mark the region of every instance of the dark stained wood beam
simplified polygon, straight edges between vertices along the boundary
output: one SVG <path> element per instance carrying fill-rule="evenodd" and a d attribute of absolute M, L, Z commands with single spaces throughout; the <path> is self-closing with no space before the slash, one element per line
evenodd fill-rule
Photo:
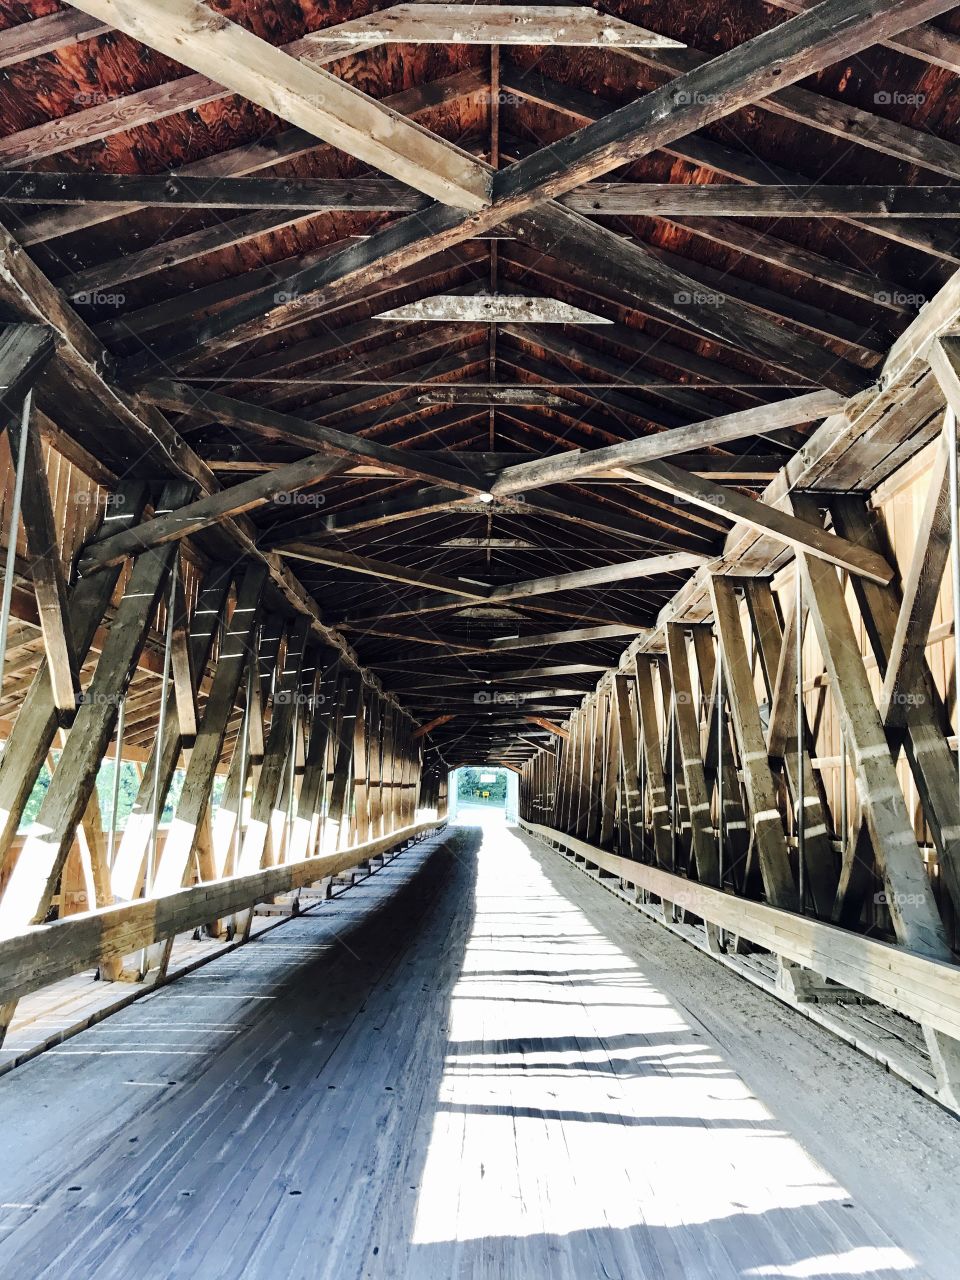
<path fill-rule="evenodd" d="M 690 67 L 675 80 L 569 137 L 498 173 L 493 185 L 494 204 L 508 203 L 519 197 L 548 199 L 568 191 L 669 141 L 670 118 L 678 102 L 692 106 L 685 132 L 691 132 L 743 106 L 769 98 L 820 69 L 954 7 L 948 0 L 900 0 L 881 6 L 868 0 L 825 0 L 821 3 L 722 55 L 709 60 L 686 50 L 656 53 L 657 60 L 673 69 Z M 632 55 L 650 60 L 653 55 L 640 53 Z"/>
<path fill-rule="evenodd" d="M 54 348 L 53 332 L 40 324 L 9 324 L 0 329 L 0 410 L 7 421 L 0 421 L 0 429 L 21 412 L 23 399 L 53 354 Z"/>
<path fill-rule="evenodd" d="M 816 180 L 772 161 L 733 149 L 699 133 L 677 139 L 664 147 L 664 151 L 695 167 L 708 169 L 725 178 L 752 187 L 764 187 L 776 180 L 786 189 L 805 191 L 816 185 Z M 579 122 L 599 119 L 616 108 L 597 96 L 553 81 L 534 71 L 521 70 L 507 60 L 504 64 L 502 82 L 510 91 Z M 954 232 L 912 220 L 893 218 L 875 221 L 848 214 L 840 219 L 897 243 L 903 243 L 952 262 L 960 261 Z M 821 98 L 821 105 L 827 111 L 838 105 Z M 838 123 L 844 118 L 841 110 L 835 115 Z"/>
<path fill-rule="evenodd" d="M 737 284 L 733 277 L 725 278 L 726 292 L 696 277 L 705 271 L 691 262 L 689 275 L 647 248 L 552 202 L 545 202 L 508 223 L 520 241 L 544 253 L 560 257 L 586 280 L 611 278 L 618 293 L 643 313 L 654 305 L 657 316 L 717 342 L 734 351 L 746 353 L 791 374 L 802 376 L 849 396 L 863 389 L 869 376 L 819 343 L 776 322 L 761 310 L 736 297 Z M 823 338 L 836 336 L 821 332 Z"/>
<path fill-rule="evenodd" d="M 376 382 L 377 376 L 397 364 L 418 358 L 423 359 L 438 350 L 456 343 L 469 343 L 484 331 L 476 325 L 431 325 L 418 331 L 400 330 L 396 341 L 392 341 L 393 331 L 381 322 L 381 333 L 384 343 L 360 352 L 350 351 L 346 343 L 337 348 L 343 358 L 323 369 L 324 380 L 338 383 L 348 372 L 356 376 L 364 372 L 375 384 L 364 393 L 369 400 L 396 389 Z M 301 405 L 297 410 L 298 417 L 312 417 L 335 412 L 349 405 L 349 401 L 339 401 L 335 395 Z M 261 393 L 257 401 L 260 405 L 279 406 L 298 390 L 278 386 Z M 429 378 L 439 377 L 443 366 L 439 361 L 432 359 L 426 372 Z M 396 385 L 402 390 L 407 384 L 401 382 Z M 355 404 L 364 403 L 359 396 Z M 348 386 L 346 394 L 354 394 Z"/>
<path fill-rule="evenodd" d="M 925 23 L 879 42 L 883 47 L 916 59 L 929 65 L 960 74 L 960 38 L 929 23 Z M 814 6 L 818 0 L 767 0 L 771 6 L 791 13 L 797 13 Z"/>
<path fill-rule="evenodd" d="M 178 176 L 178 172 L 150 175 L 5 170 L 0 198 L 8 204 L 71 206 L 89 203 L 212 209 L 290 210 L 305 212 L 413 212 L 427 207 L 430 199 L 397 180 L 382 178 L 325 178 L 303 179 L 256 177 Z M 848 216 L 882 219 L 913 217 L 954 220 L 959 216 L 949 188 L 942 185 L 814 185 L 801 188 L 774 183 L 749 188 L 733 183 L 699 185 L 629 182 L 595 182 L 560 197 L 560 204 L 586 216 L 690 218 L 832 218 Z"/>
<path fill-rule="evenodd" d="M 597 387 L 599 396 L 603 378 L 611 379 L 614 387 L 632 393 L 634 389 L 656 391 L 655 400 L 675 405 L 697 418 L 721 416 L 739 405 L 716 397 L 713 386 L 698 377 L 696 386 L 664 381 L 653 387 L 651 377 L 637 361 L 628 362 L 609 354 L 602 348 L 564 333 L 507 326 L 500 331 L 526 348 L 541 347 L 548 355 L 584 368 L 590 372 L 591 380 L 583 384 L 586 390 Z M 746 387 L 753 395 L 737 396 L 737 401 L 763 401 L 776 395 L 776 385 L 755 380 Z M 607 331 L 612 342 L 620 345 L 621 337 L 626 339 L 623 345 L 632 350 L 629 338 L 618 325 L 616 330 Z M 738 390 L 736 380 L 730 377 L 731 370 L 727 369 L 727 374 L 719 380 L 724 391 Z M 660 346 L 650 344 L 650 353 L 660 358 Z M 645 347 L 641 341 L 637 354 L 642 356 Z M 802 389 L 802 381 L 795 384 Z"/>
<path fill-rule="evenodd" d="M 304 179 L 257 177 L 180 176 L 177 170 L 168 174 L 116 174 L 74 171 L 60 172 L 11 170 L 3 172 L 0 200 L 12 204 L 82 205 L 88 202 L 156 207 L 220 209 L 380 212 L 387 211 L 410 212 L 426 207 L 430 200 L 396 179 L 366 178 L 326 178 Z"/>
<path fill-rule="evenodd" d="M 311 134 L 301 129 L 287 129 L 282 133 L 234 147 L 180 167 L 171 176 L 176 177 L 229 179 L 271 168 L 303 154 L 321 155 L 329 150 Z M 51 207 L 36 214 L 18 228 L 18 238 L 23 245 L 39 243 L 136 212 L 145 206 L 139 204 L 121 205 L 90 202 L 86 204 L 65 208 Z M 467 68 L 450 76 L 420 85 L 385 98 L 384 103 L 399 114 L 413 116 L 445 103 L 463 100 L 485 89 L 486 79 L 476 68 Z M 90 109 L 99 115 L 98 121 L 90 121 L 88 132 L 97 138 L 96 125 L 108 132 L 115 131 L 112 116 L 104 117 L 103 107 Z M 80 116 L 86 117 L 86 111 L 71 115 L 71 124 Z M 123 99 L 124 109 L 131 105 L 130 99 Z M 142 95 L 134 94 L 130 97 L 138 102 Z M 159 86 L 171 92 L 175 86 Z M 157 96 L 158 90 L 143 92 Z M 202 77 L 185 77 L 197 81 Z"/>
<path fill-rule="evenodd" d="M 957 220 L 956 204 L 949 197 L 950 187 L 943 185 L 839 185 L 810 183 L 802 186 L 773 183 L 749 187 L 733 183 L 686 184 L 626 182 L 618 183 L 593 183 L 561 197 L 558 203 L 587 216 L 684 218 L 755 218 L 766 217 L 806 219 L 855 217 L 882 220 L 908 217 Z"/>
<path fill-rule="evenodd" d="M 325 452 L 354 461 L 373 459 L 395 474 L 429 483 L 440 483 L 474 495 L 485 493 L 485 489 L 464 470 L 442 464 L 431 467 L 419 466 L 416 452 L 399 450 L 258 405 L 234 400 L 210 391 L 198 390 L 183 383 L 160 381 L 149 385 L 141 392 L 143 400 L 162 408 L 254 431 L 268 438 L 280 439 L 314 448 L 321 447 Z"/>
<path fill-rule="evenodd" d="M 664 337 L 650 335 L 621 323 L 592 335 L 602 342 L 609 342 L 636 359 L 624 366 L 642 374 L 651 359 L 681 374 L 683 383 L 722 387 L 730 386 L 730 365 L 680 346 Z M 591 304 L 598 313 L 618 318 L 624 309 L 637 311 L 636 300 L 619 291 L 614 277 L 589 281 L 563 261 L 534 251 L 516 240 L 500 250 L 501 262 L 546 287 L 557 286 L 564 290 L 590 290 Z M 781 378 L 770 372 L 764 371 L 754 376 L 756 394 L 745 393 L 748 399 L 765 399 L 764 387 L 769 385 L 771 393 L 778 389 L 811 387 L 810 380 L 802 377 Z M 555 351 L 560 346 L 557 335 L 548 336 Z M 605 348 L 591 344 L 598 353 Z M 604 368 L 602 362 L 593 367 Z"/>
<path fill-rule="evenodd" d="M 146 549 L 192 536 L 206 528 L 271 502 L 276 502 L 344 469 L 344 459 L 319 453 L 162 514 L 135 527 L 97 542 L 80 561 L 81 572 L 88 573 L 106 568 Z"/>

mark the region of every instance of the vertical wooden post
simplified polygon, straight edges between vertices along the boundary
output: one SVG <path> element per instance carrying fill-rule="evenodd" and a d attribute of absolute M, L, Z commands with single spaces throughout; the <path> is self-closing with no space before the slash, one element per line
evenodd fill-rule
<path fill-rule="evenodd" d="M 324 837 L 324 851 L 333 852 L 345 843 L 343 837 L 344 831 L 349 829 L 349 811 L 347 807 L 347 788 L 353 760 L 355 736 L 355 723 L 361 704 L 361 676 L 355 672 L 346 672 L 341 679 L 338 691 L 339 710 L 335 742 L 333 775 L 330 790 L 330 800 Z"/>
<path fill-rule="evenodd" d="M 155 795 L 163 806 L 183 748 L 181 725 L 176 710 L 177 694 L 169 694 L 163 734 L 158 752 L 152 752 L 144 770 L 132 811 L 128 818 L 112 868 L 113 893 L 120 899 L 132 899 L 140 892 L 148 844 L 151 838 L 153 804 Z M 191 665 L 197 681 L 201 679 L 209 658 L 230 587 L 231 569 L 215 565 L 209 572 L 198 599 L 192 622 L 190 643 Z"/>
<path fill-rule="evenodd" d="M 653 660 L 645 655 L 638 655 L 635 660 L 639 712 L 651 806 L 651 815 L 654 849 L 657 862 L 662 868 L 669 868 L 671 863 L 671 840 L 669 807 L 663 765 L 663 758 L 657 719 L 653 683 Z"/>
<path fill-rule="evenodd" d="M 173 893 L 181 887 L 193 855 L 197 834 L 208 805 L 214 775 L 221 756 L 228 721 L 233 712 L 241 680 L 246 668 L 256 627 L 260 600 L 266 571 L 258 564 L 246 569 L 239 587 L 235 606 L 225 635 L 197 739 L 193 747 L 173 820 L 170 825 L 154 883 L 154 894 Z"/>
<path fill-rule="evenodd" d="M 684 778 L 690 825 L 692 851 L 698 880 L 709 885 L 719 885 L 719 865 L 716 839 L 712 826 L 710 801 L 706 785 L 701 752 L 698 706 L 694 699 L 685 634 L 679 624 L 667 624 L 667 650 L 674 696 L 677 741 Z"/>
<path fill-rule="evenodd" d="M 799 776 L 803 776 L 804 837 L 805 841 L 804 859 L 807 891 L 815 914 L 826 919 L 831 917 L 838 881 L 838 870 L 832 846 L 829 813 L 819 774 L 814 769 L 807 744 L 810 738 L 806 715 L 800 734 L 804 745 L 798 761 L 797 700 L 793 698 L 784 698 L 778 722 L 783 748 L 782 760 L 788 787 L 796 812 L 800 797 Z M 761 668 L 771 709 L 781 660 L 787 657 L 785 645 L 795 641 L 795 631 L 785 640 L 769 581 L 751 580 L 747 585 L 747 602 L 757 641 Z"/>
<path fill-rule="evenodd" d="M 603 772 L 600 802 L 602 808 L 599 840 L 602 847 L 610 847 L 617 818 L 618 783 L 620 771 L 621 748 L 620 739 L 620 723 L 615 702 L 615 694 L 611 683 L 604 693 L 602 720 L 605 726 L 605 752 L 602 763 Z"/>
<path fill-rule="evenodd" d="M 737 741 L 750 820 L 767 899 L 774 905 L 795 911 L 799 905 L 797 890 L 790 864 L 783 824 L 777 803 L 776 789 L 770 769 L 749 658 L 740 619 L 739 609 L 731 579 L 713 575 L 710 583 L 719 640 L 730 691 L 731 714 Z"/>

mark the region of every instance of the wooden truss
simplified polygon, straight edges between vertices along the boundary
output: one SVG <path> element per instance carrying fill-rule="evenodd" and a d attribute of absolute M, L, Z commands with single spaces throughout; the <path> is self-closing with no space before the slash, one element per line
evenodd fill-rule
<path fill-rule="evenodd" d="M 959 264 L 950 183 L 960 177 L 960 147 L 934 132 L 815 92 L 816 76 L 876 45 L 945 75 L 960 72 L 959 42 L 934 24 L 950 0 L 774 0 L 786 19 L 716 56 L 586 7 L 406 5 L 360 14 L 277 47 L 198 0 L 76 0 L 70 9 L 0 32 L 0 67 L 19 68 L 73 43 L 118 33 L 183 63 L 184 76 L 10 132 L 0 143 L 10 230 L 0 227 L 0 398 L 14 479 L 0 630 L 0 718 L 10 725 L 0 767 L 0 1028 L 23 996 L 94 964 L 108 980 L 163 981 L 178 931 L 246 940 L 256 905 L 361 865 L 443 821 L 448 768 L 492 760 L 518 772 L 523 823 L 628 885 L 673 928 L 703 922 L 705 946 L 723 956 L 754 943 L 777 956 L 783 988 L 828 999 L 837 985 L 885 1003 L 921 1024 L 941 1099 L 960 1107 L 960 981 L 953 960 L 960 887 L 956 701 L 928 661 L 948 563 L 957 582 L 956 415 L 960 410 L 960 285 L 954 276 L 923 307 L 896 282 L 901 258 L 933 272 Z M 59 154 L 226 102 L 233 95 L 274 115 L 278 129 L 156 174 L 49 167 Z M 914 184 L 814 183 L 793 168 L 716 139 L 747 116 L 787 123 L 934 176 Z M 905 573 L 867 495 L 928 444 L 931 482 Z M 353 86 L 343 64 L 429 43 L 465 47 L 436 80 L 375 98 Z M 605 57 L 648 90 L 621 104 L 529 68 L 523 47 L 545 43 Z M 109 244 L 114 218 L 196 217 L 148 245 Z M 849 243 L 834 255 L 788 231 L 739 218 L 834 221 Z M 67 521 L 53 475 L 59 460 L 85 478 L 83 514 Z M 117 777 L 125 760 L 141 769 L 131 814 L 117 826 Z M 64 885 L 79 864 L 91 909 L 70 915 Z M 483 102 L 489 139 L 449 125 Z M 826 714 L 840 725 L 837 763 L 818 751 Z M 307 250 L 264 251 L 331 218 Z M 278 177 L 274 166 L 309 156 L 322 177 Z M 882 274 L 853 250 L 862 244 L 890 252 Z M 229 274 L 221 263 L 248 250 L 258 265 Z M 748 264 L 743 274 L 711 265 L 716 251 Z M 100 769 L 112 759 L 115 790 L 106 807 Z M 21 823 L 42 776 L 45 791 L 26 831 Z M 85 232 L 99 251 L 60 254 Z M 489 45 L 489 74 L 472 55 Z"/>

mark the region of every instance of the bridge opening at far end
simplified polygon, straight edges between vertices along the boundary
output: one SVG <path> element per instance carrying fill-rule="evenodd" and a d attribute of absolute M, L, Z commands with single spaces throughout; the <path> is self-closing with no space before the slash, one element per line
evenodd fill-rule
<path fill-rule="evenodd" d="M 516 824 L 518 817 L 519 785 L 517 773 L 506 768 L 483 765 L 479 766 L 463 766 L 450 772 L 448 783 L 448 817 L 450 821 L 465 825 L 485 826 L 500 823 Z"/>

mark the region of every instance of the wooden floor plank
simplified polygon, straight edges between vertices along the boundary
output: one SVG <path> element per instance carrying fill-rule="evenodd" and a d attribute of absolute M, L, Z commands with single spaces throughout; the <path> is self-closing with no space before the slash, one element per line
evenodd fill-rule
<path fill-rule="evenodd" d="M 314 1280 L 490 1280 L 519 1275 L 526 1280 L 731 1280 L 748 1275 L 953 1280 L 960 1128 L 952 1118 L 864 1057 L 636 912 L 546 847 L 492 820 L 481 830 L 458 826 L 413 847 L 355 886 L 161 988 L 0 1079 L 0 1273 L 68 1280 L 109 1275 L 290 1277 Z"/>

